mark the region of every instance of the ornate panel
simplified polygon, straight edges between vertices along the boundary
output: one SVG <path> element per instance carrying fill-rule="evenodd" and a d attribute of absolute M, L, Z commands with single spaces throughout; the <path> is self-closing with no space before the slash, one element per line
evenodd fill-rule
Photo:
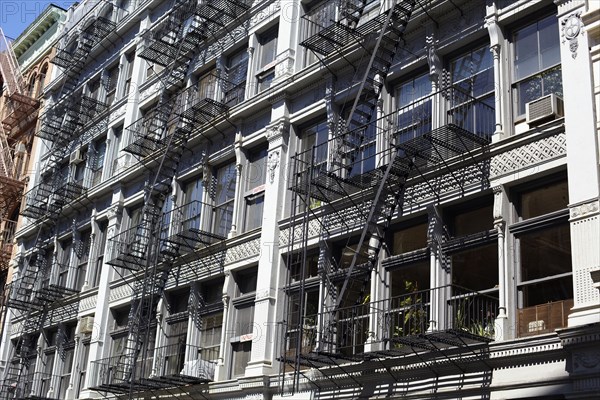
<path fill-rule="evenodd" d="M 490 176 L 493 178 L 536 165 L 550 160 L 566 154 L 566 135 L 564 132 L 532 142 L 520 147 L 507 151 L 492 158 L 490 172 Z"/>

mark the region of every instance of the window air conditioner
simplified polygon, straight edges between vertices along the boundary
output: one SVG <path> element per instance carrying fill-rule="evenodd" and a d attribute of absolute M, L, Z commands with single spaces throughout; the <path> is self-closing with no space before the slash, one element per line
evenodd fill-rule
<path fill-rule="evenodd" d="M 530 102 L 526 103 L 526 122 L 530 125 L 536 125 L 557 118 L 564 116 L 563 100 L 555 94 L 551 94 L 537 99 Z"/>
<path fill-rule="evenodd" d="M 84 161 L 83 159 L 83 155 L 80 147 L 70 154 L 70 163 L 74 164 L 78 164 Z"/>
<path fill-rule="evenodd" d="M 92 333 L 94 325 L 94 317 L 90 316 L 85 317 L 81 318 L 79 326 L 79 333 L 84 334 L 88 334 Z"/>

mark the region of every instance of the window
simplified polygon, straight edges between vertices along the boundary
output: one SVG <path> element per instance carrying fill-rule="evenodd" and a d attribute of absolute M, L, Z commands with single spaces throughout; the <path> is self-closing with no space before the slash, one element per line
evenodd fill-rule
<path fill-rule="evenodd" d="M 303 164 L 301 169 L 305 170 L 311 165 L 315 174 L 319 171 L 324 173 L 327 169 L 328 150 L 329 128 L 326 120 L 320 120 L 319 122 L 313 123 L 305 127 L 300 129 L 301 147 L 304 155 Z"/>
<path fill-rule="evenodd" d="M 557 17 L 549 16 L 515 32 L 514 37 L 514 89 L 517 105 L 517 115 L 525 115 L 525 104 L 545 95 L 555 93 L 562 96 L 562 81 L 560 61 L 560 40 Z"/>
<path fill-rule="evenodd" d="M 444 245 L 445 252 L 450 256 L 452 277 L 452 284 L 474 291 L 496 291 L 498 286 L 498 247 L 493 224 L 493 199 L 486 197 L 486 198 L 463 204 L 445 210 L 444 220 L 447 221 L 449 233 L 451 237 Z"/>
<path fill-rule="evenodd" d="M 96 79 L 88 83 L 88 87 L 89 97 L 96 100 L 100 100 L 100 93 L 101 95 L 100 89 L 101 85 L 100 84 L 100 79 Z"/>
<path fill-rule="evenodd" d="M 266 177 L 267 163 L 267 147 L 250 152 L 248 159 L 248 166 L 246 176 L 245 208 L 244 223 L 244 231 L 248 231 L 262 226 L 262 222 L 264 203 L 264 194 Z"/>
<path fill-rule="evenodd" d="M 482 134 L 494 132 L 495 116 L 494 110 L 495 104 L 495 87 L 493 58 L 488 46 L 484 46 L 469 52 L 451 61 L 450 66 L 450 71 L 452 84 L 455 89 L 452 96 L 449 113 L 451 118 L 451 122 L 460 126 L 474 133 Z M 477 98 L 477 103 L 471 100 Z"/>
<path fill-rule="evenodd" d="M 185 183 L 183 190 L 184 194 L 184 204 L 186 205 L 182 212 L 181 219 L 182 227 L 184 230 L 191 229 L 201 229 L 200 222 L 203 209 L 202 210 L 203 192 L 203 182 L 201 177 L 196 178 Z"/>
<path fill-rule="evenodd" d="M 240 103 L 245 99 L 246 77 L 248 70 L 248 53 L 245 47 L 228 56 L 226 63 L 226 73 L 227 79 L 224 90 L 224 103 L 231 107 Z"/>
<path fill-rule="evenodd" d="M 571 241 L 567 207 L 569 201 L 568 197 L 567 182 L 564 176 L 555 176 L 541 182 L 514 189 L 514 200 L 520 221 L 510 226 L 510 231 L 514 234 L 517 259 L 516 272 L 517 278 L 518 336 L 524 336 L 546 333 L 567 326 L 567 316 L 573 304 L 572 262 L 571 255 Z"/>
<path fill-rule="evenodd" d="M 66 392 L 69 386 L 69 383 L 73 366 L 73 361 L 75 346 L 74 339 L 75 329 L 76 325 L 70 324 L 65 326 L 61 333 L 62 337 L 62 342 L 61 346 L 63 350 L 61 357 L 63 361 L 61 372 L 59 376 L 58 398 L 62 399 L 66 398 Z"/>
<path fill-rule="evenodd" d="M 428 74 L 424 74 L 407 81 L 398 86 L 395 91 L 396 105 L 398 112 L 397 122 L 398 126 L 396 140 L 401 143 L 422 135 L 432 130 L 432 112 L 431 81 Z"/>
<path fill-rule="evenodd" d="M 106 144 L 106 137 L 102 137 L 104 138 L 99 139 L 93 143 L 92 158 L 91 162 L 92 184 L 92 188 L 102 182 L 102 175 L 104 168 L 104 163 L 106 156 L 107 145 Z"/>
<path fill-rule="evenodd" d="M 29 79 L 29 83 L 27 91 L 28 91 L 29 97 L 36 97 L 36 77 L 38 77 L 34 74 L 32 74 Z"/>
<path fill-rule="evenodd" d="M 214 199 L 215 205 L 213 211 L 213 232 L 218 235 L 226 237 L 232 227 L 233 219 L 233 213 L 235 190 L 237 175 L 235 163 L 230 163 L 216 170 L 215 177 L 213 181 L 214 189 Z"/>
<path fill-rule="evenodd" d="M 156 75 L 160 75 L 160 73 L 164 70 L 164 66 L 161 65 L 156 63 L 148 62 L 150 61 L 145 61 L 146 63 L 146 80 L 150 79 L 151 78 Z"/>
<path fill-rule="evenodd" d="M 277 53 L 278 26 L 270 29 L 266 32 L 258 36 L 259 48 L 257 71 L 257 92 L 260 92 L 270 87 L 275 75 L 275 70 L 273 62 L 275 61 Z"/>
<path fill-rule="evenodd" d="M 79 379 L 77 389 L 75 394 L 75 398 L 79 398 L 80 393 L 84 388 L 87 370 L 87 366 L 89 359 L 90 341 L 90 337 L 83 339 L 82 344 L 81 355 L 81 359 L 79 371 Z"/>
<path fill-rule="evenodd" d="M 374 108 L 369 118 L 370 124 L 353 130 L 346 136 L 346 141 L 350 143 L 345 146 L 345 154 L 338 156 L 348 160 L 352 160 L 350 165 L 346 169 L 350 177 L 360 175 L 375 169 L 376 137 L 376 128 L 377 112 Z M 344 121 L 348 121 L 350 109 L 344 109 Z M 357 118 L 356 112 L 353 119 Z M 365 117 L 362 121 L 366 121 Z"/>
<path fill-rule="evenodd" d="M 108 224 L 107 221 L 98 222 L 98 227 L 95 239 L 96 252 L 96 256 L 94 261 L 93 268 L 92 272 L 90 273 L 89 282 L 90 287 L 97 287 L 99 284 L 104 256 L 104 252 L 106 243 L 107 227 Z"/>
<path fill-rule="evenodd" d="M 59 250 L 57 266 L 57 278 L 56 282 L 57 286 L 62 287 L 67 287 L 67 282 L 70 260 L 72 249 L 72 239 L 68 238 L 60 243 Z"/>
<path fill-rule="evenodd" d="M 234 276 L 238 287 L 236 298 L 232 301 L 234 308 L 234 324 L 233 328 L 234 336 L 231 340 L 232 348 L 232 360 L 230 374 L 231 378 L 244 375 L 246 367 L 250 359 L 251 349 L 254 327 L 254 304 L 257 279 L 257 267 L 236 272 Z"/>
<path fill-rule="evenodd" d="M 123 97 L 127 97 L 130 91 L 131 87 L 133 71 L 134 62 L 135 56 L 135 52 L 131 52 L 125 56 L 125 79 Z"/>
<path fill-rule="evenodd" d="M 301 34 L 300 32 L 301 42 L 317 34 L 322 30 L 333 24 L 337 19 L 337 3 L 329 1 L 315 1 L 306 7 L 305 13 L 300 21 L 301 25 Z M 310 50 L 302 46 L 300 50 L 304 52 L 304 67 L 318 61 L 318 57 Z"/>
<path fill-rule="evenodd" d="M 91 230 L 86 230 L 80 234 L 80 239 L 78 242 L 76 247 L 77 265 L 75 281 L 76 286 L 75 287 L 76 290 L 81 290 L 85 282 L 88 267 L 88 263 L 89 255 L 91 244 Z"/>
<path fill-rule="evenodd" d="M 217 81 L 217 77 L 216 72 L 217 71 L 213 70 L 198 79 L 198 99 L 216 99 Z"/>
<path fill-rule="evenodd" d="M 223 313 L 221 312 L 211 314 L 202 316 L 202 327 L 200 332 L 201 340 L 200 351 L 202 360 L 213 362 L 217 361 L 219 354 L 221 338 Z"/>
<path fill-rule="evenodd" d="M 116 97 L 116 92 L 119 75 L 119 66 L 118 64 L 108 69 L 106 77 L 107 77 L 107 94 L 106 101 L 108 105 L 112 104 Z"/>

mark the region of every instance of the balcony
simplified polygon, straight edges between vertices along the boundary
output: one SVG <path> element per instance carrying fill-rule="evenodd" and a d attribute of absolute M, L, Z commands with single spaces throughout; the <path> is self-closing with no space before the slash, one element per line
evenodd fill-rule
<path fill-rule="evenodd" d="M 108 239 L 109 253 L 106 263 L 115 267 L 122 268 L 132 271 L 138 271 L 144 268 L 148 259 L 152 259 L 148 252 L 152 235 L 151 229 L 141 222 L 140 224 L 124 231 L 111 238 Z"/>
<path fill-rule="evenodd" d="M 17 221 L 14 221 L 6 219 L 0 219 L 0 271 L 8 269 L 9 264 L 12 253 L 14 236 L 16 229 Z"/>
<path fill-rule="evenodd" d="M 525 308 L 518 309 L 518 333 L 519 337 L 524 337 L 553 332 L 557 329 L 567 327 L 568 325 L 568 316 L 574 304 L 573 299 L 566 299 L 568 300 L 556 301 Z"/>
<path fill-rule="evenodd" d="M 214 209 L 218 208 L 199 201 L 193 201 L 178 207 L 163 215 L 161 237 L 163 243 L 161 249 L 162 253 L 173 257 L 192 252 L 219 242 L 226 238 L 213 232 L 212 226 L 217 213 Z M 208 218 L 200 218 L 204 215 L 208 216 Z"/>
<path fill-rule="evenodd" d="M 8 398 L 22 400 L 49 400 L 60 399 L 60 391 L 52 389 L 52 382 L 56 377 L 50 373 L 38 372 L 31 373 L 28 373 L 19 379 L 18 384 L 11 393 L 9 388 Z M 35 366 L 31 366 L 32 369 Z"/>
<path fill-rule="evenodd" d="M 440 168 L 449 169 L 449 164 L 481 151 L 489 142 L 494 130 L 495 117 L 494 108 L 456 88 L 449 88 L 430 95 L 404 106 L 380 119 L 336 137 L 326 142 L 298 153 L 292 158 L 291 190 L 325 202 L 330 202 L 359 193 L 370 196 L 378 185 L 386 165 L 393 161 L 392 175 L 401 180 L 407 173 L 409 177 L 417 177 Z M 435 110 L 439 110 L 440 123 Z"/>
<path fill-rule="evenodd" d="M 498 311 L 498 299 L 453 284 L 432 289 L 419 291 L 388 299 L 363 303 L 348 307 L 328 310 L 312 315 L 307 315 L 299 320 L 292 317 L 292 321 L 299 321 L 292 327 L 287 329 L 287 348 L 285 359 L 289 362 L 295 362 L 295 356 L 299 355 L 301 365 L 316 367 L 372 359 L 394 357 L 411 353 L 427 351 L 436 352 L 442 349 L 459 348 L 482 344 L 492 341 L 494 337 L 494 321 Z"/>
<path fill-rule="evenodd" d="M 135 391 L 157 390 L 191 384 L 201 384 L 211 382 L 214 378 L 214 363 L 202 359 L 200 347 L 188 345 L 176 344 L 155 349 L 152 355 L 142 360 L 134 361 L 126 355 L 112 357 L 92 362 L 90 368 L 91 382 L 90 386 L 93 390 L 97 390 L 115 393 L 128 393 L 131 387 Z"/>

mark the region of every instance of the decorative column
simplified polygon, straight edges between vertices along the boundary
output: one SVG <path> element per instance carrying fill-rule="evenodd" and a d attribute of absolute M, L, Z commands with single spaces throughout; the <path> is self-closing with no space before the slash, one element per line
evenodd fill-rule
<path fill-rule="evenodd" d="M 429 218 L 428 233 L 428 245 L 430 249 L 430 285 L 431 305 L 429 330 L 434 330 L 443 329 L 445 325 L 445 303 L 446 299 L 444 293 L 441 288 L 447 285 L 451 282 L 450 268 L 448 267 L 448 263 L 442 249 L 442 244 L 444 240 L 444 232 L 443 221 L 437 209 L 434 205 L 430 205 L 427 209 Z"/>
<path fill-rule="evenodd" d="M 231 298 L 235 288 L 235 283 L 231 275 L 230 271 L 225 271 L 225 275 L 223 287 L 222 300 L 224 308 L 223 313 L 222 327 L 218 361 L 215 370 L 215 381 L 227 379 L 227 368 L 229 364 L 224 361 L 231 353 L 231 347 L 230 340 L 231 336 L 235 330 L 229 327 L 231 323 L 230 308 Z"/>
<path fill-rule="evenodd" d="M 282 117 L 267 127 L 266 136 L 269 143 L 264 200 L 264 208 L 261 238 L 261 255 L 259 259 L 254 318 L 254 327 L 251 358 L 246 369 L 246 376 L 258 376 L 271 374 L 276 372 L 277 368 L 273 369 L 272 359 L 276 350 L 275 345 L 276 332 L 277 328 L 275 316 L 276 309 L 275 305 L 278 283 L 277 279 L 280 269 L 284 268 L 279 252 L 279 234 L 278 221 L 281 217 L 286 194 L 286 190 L 280 190 L 285 186 L 285 168 L 282 168 L 283 160 L 287 160 L 287 145 L 289 137 L 289 123 L 286 117 Z"/>
<path fill-rule="evenodd" d="M 91 244 L 90 249 L 90 253 L 88 259 L 88 266 L 86 272 L 84 283 L 81 289 L 82 292 L 88 290 L 90 287 L 89 280 L 90 282 L 90 276 L 93 272 L 95 268 L 95 265 L 92 261 L 96 259 L 98 251 L 96 247 L 97 243 L 95 242 L 97 234 L 96 210 L 95 206 L 92 210 L 91 218 L 91 227 L 90 242 Z"/>
<path fill-rule="evenodd" d="M 599 193 L 600 182 L 599 175 L 599 148 L 594 106 L 593 74 L 589 51 L 590 44 L 588 35 L 581 19 L 582 15 L 591 2 L 579 1 L 555 0 L 558 7 L 558 19 L 561 32 L 561 57 L 566 136 L 567 140 L 567 163 L 569 195 L 571 247 L 572 257 L 574 305 L 569 316 L 569 327 L 591 323 L 600 322 L 600 295 L 594 287 L 590 272 L 600 269 L 600 228 Z"/>
<path fill-rule="evenodd" d="M 499 303 L 498 314 L 495 321 L 495 341 L 502 340 L 514 337 L 514 333 L 510 331 L 510 325 L 507 310 L 512 309 L 508 307 L 508 303 L 509 293 L 514 292 L 514 285 L 508 286 L 509 282 L 515 282 L 510 278 L 514 275 L 509 270 L 507 261 L 506 236 L 506 219 L 509 214 L 509 203 L 507 195 L 502 186 L 497 186 L 493 188 L 494 198 L 493 217 L 494 215 L 494 226 L 498 234 L 497 245 L 498 243 L 498 269 Z M 514 298 L 514 296 L 509 297 Z"/>
<path fill-rule="evenodd" d="M 493 138 L 494 142 L 502 139 L 507 135 L 504 130 L 505 116 L 504 110 L 508 110 L 510 105 L 507 101 L 510 97 L 510 86 L 505 83 L 510 82 L 506 72 L 508 69 L 502 59 L 504 52 L 502 51 L 505 41 L 504 35 L 502 30 L 498 23 L 497 9 L 494 1 L 490 3 L 487 7 L 486 25 L 490 39 L 490 51 L 493 57 L 495 96 L 495 130 Z"/>
<path fill-rule="evenodd" d="M 234 145 L 234 149 L 236 162 L 236 183 L 234 193 L 234 203 L 232 215 L 232 226 L 228 236 L 229 238 L 237 236 L 238 230 L 238 226 L 240 223 L 240 210 L 243 206 L 243 202 L 242 195 L 243 191 L 242 184 L 243 160 L 245 160 L 245 156 L 241 147 L 242 137 L 242 133 L 237 131 Z"/>
<path fill-rule="evenodd" d="M 74 366 L 71 373 L 69 381 L 69 385 L 66 391 L 65 395 L 66 399 L 74 399 L 74 389 L 79 383 L 81 368 L 80 362 L 79 362 L 81 351 L 81 334 L 76 334 L 74 338 L 74 347 L 73 360 Z M 80 331 L 81 317 L 79 315 L 76 331 L 78 332 Z"/>
<path fill-rule="evenodd" d="M 96 384 L 96 380 L 99 378 L 98 371 L 91 368 L 93 360 L 94 362 L 106 357 L 108 349 L 104 348 L 104 343 L 108 329 L 108 319 L 110 312 L 109 306 L 110 286 L 112 267 L 106 264 L 106 260 L 109 260 L 112 249 L 111 241 L 107 241 L 100 273 L 100 278 L 94 320 L 94 325 L 91 337 L 88 364 L 86 368 L 87 373 L 83 387 L 87 388 Z M 122 218 L 122 212 L 123 208 L 122 204 L 121 193 L 114 194 L 113 205 L 108 212 L 108 217 L 107 238 L 114 237 L 119 231 Z M 80 399 L 95 398 L 96 393 L 87 390 L 80 392 Z"/>
<path fill-rule="evenodd" d="M 253 57 L 255 48 L 253 46 L 256 41 L 255 35 L 250 38 L 251 41 L 254 38 L 247 49 L 248 55 L 248 60 L 247 64 L 248 66 L 246 73 L 246 83 L 245 94 L 244 98 L 247 99 L 251 97 L 254 93 L 254 89 L 256 84 L 253 73 L 254 69 L 255 70 Z"/>

